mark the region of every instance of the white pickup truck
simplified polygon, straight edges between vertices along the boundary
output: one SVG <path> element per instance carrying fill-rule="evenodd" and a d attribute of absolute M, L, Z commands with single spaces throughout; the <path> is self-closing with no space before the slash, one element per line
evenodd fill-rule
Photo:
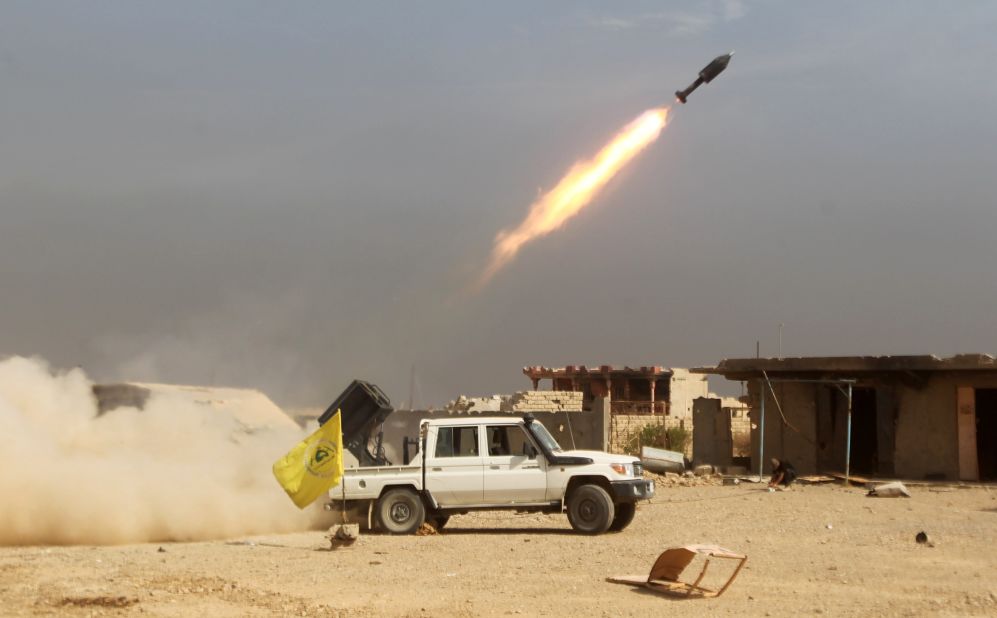
<path fill-rule="evenodd" d="M 422 421 L 420 428 L 420 450 L 407 466 L 375 466 L 346 469 L 342 486 L 332 489 L 327 510 L 348 510 L 374 521 L 381 530 L 393 534 L 413 534 L 426 520 L 440 530 L 452 515 L 477 510 L 513 510 L 523 512 L 566 513 L 570 524 L 578 532 L 592 534 L 623 530 L 634 518 L 637 500 L 650 499 L 655 491 L 653 480 L 644 479 L 639 458 L 596 451 L 564 451 L 543 425 L 528 414 L 521 418 L 470 417 Z"/>

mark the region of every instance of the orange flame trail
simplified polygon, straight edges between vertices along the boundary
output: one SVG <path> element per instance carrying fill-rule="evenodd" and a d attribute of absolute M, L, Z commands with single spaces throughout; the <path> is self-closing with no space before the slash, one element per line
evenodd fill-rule
<path fill-rule="evenodd" d="M 625 127 L 590 160 L 576 163 L 552 190 L 538 198 L 521 224 L 514 229 L 501 231 L 496 237 L 489 264 L 480 277 L 477 288 L 483 287 L 499 270 L 512 261 L 522 247 L 530 241 L 553 232 L 583 209 L 618 172 L 648 145 L 657 139 L 667 122 L 668 108 L 656 108 L 647 111 Z"/>

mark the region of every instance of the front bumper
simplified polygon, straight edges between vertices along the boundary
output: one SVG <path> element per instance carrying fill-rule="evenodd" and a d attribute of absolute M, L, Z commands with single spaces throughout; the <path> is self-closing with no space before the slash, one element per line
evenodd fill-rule
<path fill-rule="evenodd" d="M 642 479 L 631 479 L 633 480 L 615 481 L 610 483 L 613 495 L 614 501 L 621 502 L 625 502 L 649 499 L 653 497 L 655 492 L 654 480 Z"/>

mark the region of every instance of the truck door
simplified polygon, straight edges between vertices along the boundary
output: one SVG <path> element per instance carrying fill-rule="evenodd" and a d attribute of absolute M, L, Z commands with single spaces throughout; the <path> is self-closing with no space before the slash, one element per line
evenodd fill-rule
<path fill-rule="evenodd" d="M 426 487 L 441 506 L 480 505 L 483 500 L 483 457 L 480 445 L 479 425 L 458 425 L 456 426 L 438 426 L 435 447 L 426 461 Z"/>
<path fill-rule="evenodd" d="M 491 504 L 539 503 L 546 501 L 546 489 L 547 483 L 545 463 L 538 455 L 538 450 L 520 425 L 490 425 L 485 427 L 487 451 L 484 463 L 484 503 Z"/>

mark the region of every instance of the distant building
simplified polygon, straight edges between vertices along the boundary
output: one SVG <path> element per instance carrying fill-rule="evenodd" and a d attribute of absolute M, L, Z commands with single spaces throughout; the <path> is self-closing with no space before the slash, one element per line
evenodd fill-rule
<path fill-rule="evenodd" d="M 652 366 L 618 368 L 605 365 L 590 368 L 583 365 L 554 368 L 538 366 L 525 367 L 522 372 L 532 381 L 533 389 L 538 390 L 543 380 L 550 380 L 551 390 L 568 391 L 579 391 L 583 393 L 583 409 L 590 410 L 593 402 L 599 398 L 609 398 L 612 414 L 651 415 L 661 415 L 691 420 L 693 403 L 696 398 L 709 396 L 707 376 L 690 373 L 687 369 Z"/>
<path fill-rule="evenodd" d="M 756 469 L 764 438 L 764 466 L 767 471 L 770 457 L 790 460 L 801 474 L 845 471 L 847 458 L 851 474 L 922 479 L 997 481 L 997 364 L 991 355 L 967 354 L 946 358 L 921 356 L 770 358 L 727 359 L 712 367 L 696 368 L 693 372 L 723 376 L 732 380 L 747 381 L 752 431 L 752 460 Z M 760 432 L 764 404 L 764 437 Z M 851 410 L 849 415 L 848 395 L 851 390 Z"/>

